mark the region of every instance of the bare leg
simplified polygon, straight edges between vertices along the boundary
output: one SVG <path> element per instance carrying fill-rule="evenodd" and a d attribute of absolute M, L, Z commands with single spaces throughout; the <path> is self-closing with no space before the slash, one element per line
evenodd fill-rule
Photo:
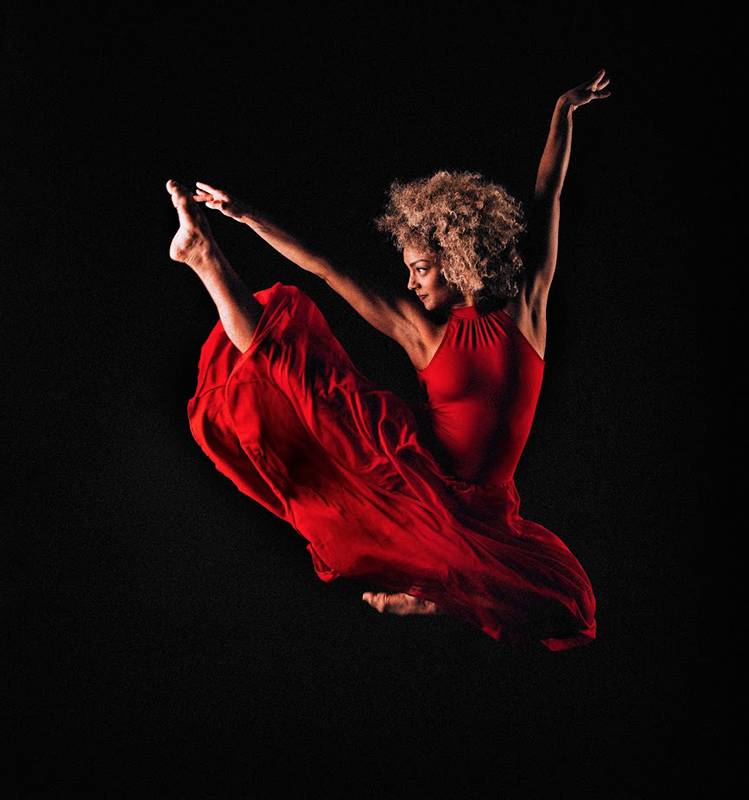
<path fill-rule="evenodd" d="M 194 200 L 189 190 L 170 179 L 166 185 L 178 214 L 180 226 L 171 243 L 170 256 L 174 261 L 185 263 L 193 269 L 205 286 L 215 303 L 226 334 L 235 346 L 243 353 L 248 349 L 263 308 L 254 298 L 246 285 L 235 271 L 221 251 L 214 239 L 206 218 L 200 207 Z"/>
<path fill-rule="evenodd" d="M 443 613 L 434 602 L 415 597 L 406 593 L 398 593 L 390 594 L 383 592 L 365 592 L 362 596 L 363 600 L 367 602 L 381 613 L 390 613 L 398 615 L 421 614 L 439 614 Z"/>

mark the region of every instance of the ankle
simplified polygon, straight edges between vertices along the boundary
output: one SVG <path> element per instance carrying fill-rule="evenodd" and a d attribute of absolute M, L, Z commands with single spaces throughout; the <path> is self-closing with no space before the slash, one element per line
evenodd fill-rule
<path fill-rule="evenodd" d="M 228 261 L 214 240 L 207 240 L 206 242 L 196 246 L 190 256 L 189 264 L 200 277 L 211 277 L 219 273 L 225 273 L 229 266 Z"/>

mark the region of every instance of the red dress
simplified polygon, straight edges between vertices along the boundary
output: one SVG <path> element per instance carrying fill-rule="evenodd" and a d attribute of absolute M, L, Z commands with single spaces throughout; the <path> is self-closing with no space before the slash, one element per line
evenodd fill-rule
<path fill-rule="evenodd" d="M 228 338 L 219 319 L 201 349 L 196 392 L 186 405 L 191 432 L 204 452 L 238 489 L 290 524 L 306 541 L 316 573 L 325 582 L 340 577 L 363 580 L 384 591 L 403 592 L 435 602 L 442 611 L 468 622 L 498 640 L 537 640 L 551 650 L 569 649 L 596 638 L 595 599 L 587 574 L 560 538 L 539 524 L 522 518 L 513 475 L 531 428 L 545 363 L 505 312 L 460 308 L 451 311 L 445 335 L 431 363 L 417 374 L 426 396 L 425 409 L 432 435 L 427 437 L 408 404 L 392 392 L 379 387 L 358 371 L 314 302 L 298 287 L 277 283 L 252 295 L 264 307 L 249 349 L 242 354 Z"/>

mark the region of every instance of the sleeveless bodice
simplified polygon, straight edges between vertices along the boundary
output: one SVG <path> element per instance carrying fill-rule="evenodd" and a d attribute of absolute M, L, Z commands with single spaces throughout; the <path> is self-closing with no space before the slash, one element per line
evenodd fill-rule
<path fill-rule="evenodd" d="M 507 313 L 500 309 L 489 310 L 466 306 L 451 309 L 443 338 L 429 365 L 416 373 L 423 392 L 423 402 L 430 428 L 431 442 L 435 455 L 452 474 L 465 481 L 492 485 L 508 481 L 513 477 L 530 432 L 542 383 L 545 362 Z"/>

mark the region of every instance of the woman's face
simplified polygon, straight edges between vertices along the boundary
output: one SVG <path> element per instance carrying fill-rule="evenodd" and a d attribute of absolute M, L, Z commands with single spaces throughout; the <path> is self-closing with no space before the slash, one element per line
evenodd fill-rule
<path fill-rule="evenodd" d="M 410 247 L 405 247 L 403 251 L 404 262 L 409 272 L 408 289 L 414 291 L 419 299 L 427 310 L 433 310 L 458 303 L 462 305 L 465 301 L 462 296 L 449 286 L 440 272 L 439 256 L 433 251 Z"/>

